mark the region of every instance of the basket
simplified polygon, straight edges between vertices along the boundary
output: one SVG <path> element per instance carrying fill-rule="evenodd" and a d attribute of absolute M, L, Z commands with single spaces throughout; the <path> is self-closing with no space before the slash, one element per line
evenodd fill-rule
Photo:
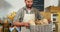
<path fill-rule="evenodd" d="M 31 25 L 30 28 L 30 32 L 53 32 L 52 29 L 52 25 L 50 24 L 46 25 L 34 25 L 36 26 Z"/>

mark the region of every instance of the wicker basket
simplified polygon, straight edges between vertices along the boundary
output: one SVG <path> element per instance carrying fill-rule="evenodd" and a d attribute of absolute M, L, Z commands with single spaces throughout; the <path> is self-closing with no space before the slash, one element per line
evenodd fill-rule
<path fill-rule="evenodd" d="M 46 25 L 38 25 L 32 26 L 31 24 L 30 28 L 30 32 L 53 32 L 52 29 L 52 25 L 50 24 Z"/>

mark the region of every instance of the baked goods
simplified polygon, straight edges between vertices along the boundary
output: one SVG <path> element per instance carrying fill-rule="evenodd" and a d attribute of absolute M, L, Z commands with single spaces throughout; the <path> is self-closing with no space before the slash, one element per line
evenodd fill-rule
<path fill-rule="evenodd" d="M 31 20 L 29 21 L 30 25 L 36 25 L 34 20 Z"/>
<path fill-rule="evenodd" d="M 48 20 L 46 19 L 41 19 L 43 20 L 39 20 L 35 21 L 36 25 L 47 25 L 48 24 Z"/>

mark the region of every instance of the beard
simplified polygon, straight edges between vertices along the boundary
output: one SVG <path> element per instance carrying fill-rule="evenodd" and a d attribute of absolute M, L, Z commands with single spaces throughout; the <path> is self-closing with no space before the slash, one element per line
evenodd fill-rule
<path fill-rule="evenodd" d="M 25 6 L 28 8 L 32 8 L 32 4 L 31 6 L 27 5 Z"/>

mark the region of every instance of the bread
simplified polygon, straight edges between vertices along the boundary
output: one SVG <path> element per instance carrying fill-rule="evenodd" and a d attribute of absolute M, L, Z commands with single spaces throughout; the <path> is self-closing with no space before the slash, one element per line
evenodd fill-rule
<path fill-rule="evenodd" d="M 31 20 L 29 21 L 30 25 L 35 25 L 35 24 L 34 20 Z"/>
<path fill-rule="evenodd" d="M 48 20 L 47 19 L 43 19 L 41 20 L 35 21 L 37 25 L 47 25 L 48 24 Z"/>

